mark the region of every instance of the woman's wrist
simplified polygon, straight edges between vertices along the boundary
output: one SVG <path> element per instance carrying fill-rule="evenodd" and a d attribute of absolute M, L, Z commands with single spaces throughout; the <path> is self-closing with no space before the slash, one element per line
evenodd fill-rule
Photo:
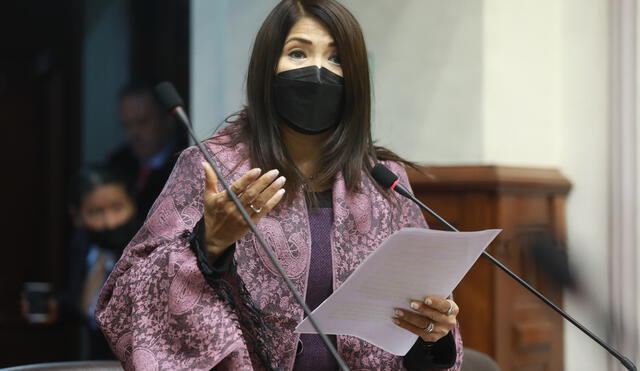
<path fill-rule="evenodd" d="M 205 229 L 204 232 L 204 249 L 207 256 L 207 260 L 211 265 L 215 263 L 219 257 L 223 255 L 225 251 L 229 246 L 233 245 L 234 241 L 227 243 L 226 241 L 222 241 L 214 236 L 211 235 L 210 230 L 207 226 L 207 220 L 205 216 L 203 225 Z"/>
<path fill-rule="evenodd" d="M 208 264 L 212 265 L 223 255 L 228 246 L 221 247 L 219 243 L 213 242 L 207 242 L 205 248 Z"/>

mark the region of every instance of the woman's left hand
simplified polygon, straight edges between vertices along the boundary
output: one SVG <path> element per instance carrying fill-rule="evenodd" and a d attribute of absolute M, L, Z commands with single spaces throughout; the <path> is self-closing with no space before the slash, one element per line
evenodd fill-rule
<path fill-rule="evenodd" d="M 455 327 L 457 322 L 456 318 L 459 311 L 458 305 L 452 300 L 431 296 L 427 296 L 423 301 L 417 300 L 411 300 L 410 307 L 414 310 L 410 310 L 399 308 L 395 308 L 393 320 L 395 324 L 419 336 L 426 342 L 435 342 L 445 336 Z"/>

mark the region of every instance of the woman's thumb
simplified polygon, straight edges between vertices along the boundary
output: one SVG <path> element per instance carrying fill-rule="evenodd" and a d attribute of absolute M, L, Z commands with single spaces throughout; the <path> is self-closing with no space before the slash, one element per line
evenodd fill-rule
<path fill-rule="evenodd" d="M 205 172 L 205 192 L 208 191 L 213 192 L 214 194 L 218 193 L 218 180 L 216 175 L 211 165 L 207 162 L 201 162 L 202 165 Z"/>

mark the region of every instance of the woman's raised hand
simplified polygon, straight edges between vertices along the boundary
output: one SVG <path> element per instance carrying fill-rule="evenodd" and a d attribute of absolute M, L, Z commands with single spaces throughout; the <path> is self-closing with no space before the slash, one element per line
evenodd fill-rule
<path fill-rule="evenodd" d="M 418 335 L 426 342 L 433 342 L 437 341 L 449 333 L 455 326 L 457 322 L 456 318 L 459 312 L 459 306 L 452 300 L 433 296 L 429 296 L 422 300 L 411 300 L 410 305 L 413 311 L 400 308 L 395 309 L 394 323 L 403 328 Z"/>
<path fill-rule="evenodd" d="M 214 171 L 208 163 L 202 162 L 205 173 L 204 208 L 205 238 L 207 253 L 211 263 L 215 261 L 228 247 L 247 233 L 249 229 L 247 224 L 226 191 L 218 191 L 218 180 Z M 242 176 L 230 186 L 244 206 L 255 224 L 279 203 L 283 196 L 285 191 L 283 187 L 286 180 L 284 176 L 279 176 L 278 170 L 271 170 L 261 176 L 261 170 L 256 168 L 249 171 Z"/>

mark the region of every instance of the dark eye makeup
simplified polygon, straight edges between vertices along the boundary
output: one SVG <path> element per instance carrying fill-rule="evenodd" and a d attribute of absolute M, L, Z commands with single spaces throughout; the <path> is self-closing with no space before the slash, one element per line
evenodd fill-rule
<path fill-rule="evenodd" d="M 288 55 L 290 58 L 298 60 L 306 58 L 306 55 L 303 50 L 297 49 L 289 52 Z"/>
<path fill-rule="evenodd" d="M 288 57 L 294 60 L 303 60 L 307 58 L 307 54 L 303 50 L 299 49 L 290 50 L 287 54 Z M 329 58 L 328 57 L 329 62 L 333 64 L 333 65 L 340 66 L 341 64 L 340 58 L 338 52 L 331 54 Z"/>
<path fill-rule="evenodd" d="M 339 55 L 336 52 L 329 57 L 329 61 L 334 64 L 336 65 L 340 65 L 341 64 Z"/>

